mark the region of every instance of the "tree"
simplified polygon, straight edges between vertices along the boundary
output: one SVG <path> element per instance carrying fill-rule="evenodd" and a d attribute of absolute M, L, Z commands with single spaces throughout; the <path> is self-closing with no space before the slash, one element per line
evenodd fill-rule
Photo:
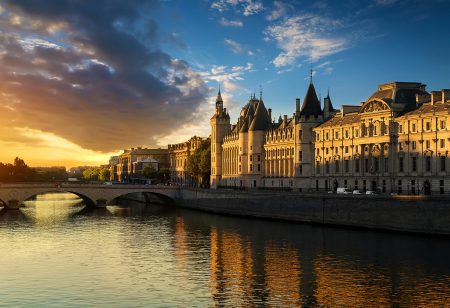
<path fill-rule="evenodd" d="M 142 176 L 147 179 L 153 179 L 157 177 L 158 173 L 155 168 L 151 165 L 144 167 L 141 172 Z"/>
<path fill-rule="evenodd" d="M 83 178 L 88 181 L 98 181 L 99 179 L 99 168 L 92 167 L 94 168 L 89 168 L 83 171 Z"/>
<path fill-rule="evenodd" d="M 102 182 L 109 181 L 110 179 L 110 173 L 109 169 L 105 169 L 103 168 L 99 170 L 98 179 L 98 180 Z"/>
<path fill-rule="evenodd" d="M 209 137 L 206 141 L 205 139 L 190 157 L 189 156 L 188 162 L 187 171 L 191 176 L 204 185 L 208 184 L 211 170 L 211 148 L 210 150 L 211 143 Z"/>

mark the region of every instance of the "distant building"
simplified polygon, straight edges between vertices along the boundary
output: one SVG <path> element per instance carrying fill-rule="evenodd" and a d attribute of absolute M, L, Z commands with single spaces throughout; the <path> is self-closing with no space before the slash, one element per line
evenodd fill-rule
<path fill-rule="evenodd" d="M 343 105 L 340 111 L 333 108 L 329 94 L 325 99 L 322 108 L 311 79 L 302 104 L 296 98 L 295 111 L 292 117 L 280 117 L 277 122 L 272 120 L 271 109 L 266 109 L 261 96 L 258 100 L 254 94 L 243 108 L 235 125 L 231 124 L 219 90 L 216 101 L 216 111 L 211 120 L 211 187 L 225 186 L 270 189 L 286 188 L 307 191 L 324 191 L 335 190 L 339 187 L 362 190 L 374 190 L 384 193 L 406 193 L 413 194 L 448 193 L 450 189 L 449 151 L 450 147 L 450 90 L 426 92 L 424 84 L 413 82 L 393 82 L 380 85 L 378 90 L 359 106 Z"/>
<path fill-rule="evenodd" d="M 137 148 L 125 149 L 123 153 L 119 155 L 118 162 L 116 166 L 116 180 L 122 182 L 133 182 L 142 181 L 143 179 L 141 172 L 144 167 L 149 165 L 153 166 L 157 171 L 161 168 L 169 168 L 169 159 L 168 150 L 159 148 L 155 149 L 143 148 L 139 147 Z"/>
<path fill-rule="evenodd" d="M 194 136 L 187 141 L 181 143 L 168 145 L 169 154 L 170 170 L 170 177 L 172 183 L 183 184 L 192 184 L 192 180 L 187 171 L 189 158 L 200 146 L 203 141 L 207 140 L 207 138 Z"/>

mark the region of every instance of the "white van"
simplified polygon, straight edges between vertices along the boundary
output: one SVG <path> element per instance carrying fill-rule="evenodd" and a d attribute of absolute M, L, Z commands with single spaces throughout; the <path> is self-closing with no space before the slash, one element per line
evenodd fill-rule
<path fill-rule="evenodd" d="M 340 187 L 339 189 L 338 187 L 336 193 L 339 194 L 352 194 L 352 191 L 349 189 L 344 187 Z"/>

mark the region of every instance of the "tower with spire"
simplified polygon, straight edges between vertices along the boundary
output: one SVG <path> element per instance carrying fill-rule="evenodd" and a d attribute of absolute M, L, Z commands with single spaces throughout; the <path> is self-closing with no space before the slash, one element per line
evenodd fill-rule
<path fill-rule="evenodd" d="M 215 104 L 215 113 L 210 121 L 211 129 L 211 176 L 210 181 L 211 187 L 216 188 L 220 185 L 221 181 L 222 167 L 222 145 L 224 137 L 229 133 L 231 128 L 230 121 L 230 117 L 227 111 L 223 106 L 223 100 L 221 94 L 220 87 L 219 89 Z"/>
<path fill-rule="evenodd" d="M 314 174 L 314 167 L 315 161 L 313 128 L 314 128 L 324 121 L 324 112 L 322 109 L 320 101 L 317 96 L 313 81 L 313 72 L 311 68 L 310 73 L 310 81 L 300 109 L 300 100 L 296 99 L 296 104 L 295 141 L 296 154 L 295 161 L 295 175 L 300 178 L 300 187 L 309 187 L 311 179 Z"/>

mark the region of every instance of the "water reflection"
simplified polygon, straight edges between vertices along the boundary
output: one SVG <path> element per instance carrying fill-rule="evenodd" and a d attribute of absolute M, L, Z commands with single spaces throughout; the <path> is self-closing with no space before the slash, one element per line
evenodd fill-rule
<path fill-rule="evenodd" d="M 6 264 L 14 264 L 14 268 L 0 267 L 0 297 L 6 305 L 33 303 L 44 306 L 52 304 L 61 306 L 82 299 L 80 306 L 156 306 L 307 307 L 450 307 L 450 266 L 450 243 L 449 239 L 340 229 L 220 216 L 162 206 L 146 206 L 140 203 L 126 203 L 101 209 L 87 208 L 77 197 L 39 196 L 20 211 L 0 211 L 0 256 Z"/>

